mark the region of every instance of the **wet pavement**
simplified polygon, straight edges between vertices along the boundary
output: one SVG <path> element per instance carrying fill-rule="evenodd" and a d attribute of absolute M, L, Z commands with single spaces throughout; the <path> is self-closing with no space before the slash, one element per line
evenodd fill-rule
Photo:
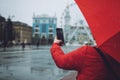
<path fill-rule="evenodd" d="M 62 79 L 65 75 L 69 74 L 69 71 L 63 70 L 56 67 L 56 65 L 55 65 L 50 53 L 49 48 L 50 50 L 50 46 L 44 46 L 37 49 L 38 48 L 30 48 L 28 47 L 24 49 L 26 50 L 21 50 L 21 48 L 20 47 L 13 49 L 7 49 L 9 50 L 5 52 L 3 51 L 0 52 L 0 80 L 58 80 Z M 63 48 L 67 51 L 65 52 L 72 50 L 69 48 L 65 48 L 67 49 Z"/>

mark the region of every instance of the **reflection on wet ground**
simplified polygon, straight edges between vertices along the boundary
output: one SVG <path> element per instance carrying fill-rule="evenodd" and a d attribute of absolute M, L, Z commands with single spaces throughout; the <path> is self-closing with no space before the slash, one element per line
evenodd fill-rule
<path fill-rule="evenodd" d="M 64 76 L 69 73 L 68 71 L 57 68 L 56 65 L 55 65 L 50 53 L 49 48 L 45 49 L 37 49 L 33 50 L 17 51 L 12 51 L 4 52 L 0 52 L 0 80 L 59 80 Z"/>

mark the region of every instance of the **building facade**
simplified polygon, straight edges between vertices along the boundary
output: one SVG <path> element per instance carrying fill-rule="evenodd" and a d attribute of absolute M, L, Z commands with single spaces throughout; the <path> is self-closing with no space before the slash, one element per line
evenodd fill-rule
<path fill-rule="evenodd" d="M 61 16 L 61 26 L 64 30 L 64 36 L 66 44 L 70 44 L 75 45 L 73 44 L 77 45 L 81 45 L 87 42 L 90 43 L 94 43 L 94 40 L 93 40 L 91 32 L 87 24 L 86 23 L 86 22 L 80 13 L 78 8 L 76 4 L 74 3 L 67 5 L 65 8 L 63 13 L 61 14 L 65 14 Z"/>
<path fill-rule="evenodd" d="M 4 28 L 6 24 L 5 18 L 0 15 L 0 46 L 2 44 L 4 36 Z"/>
<path fill-rule="evenodd" d="M 70 41 L 70 43 L 74 43 L 74 42 L 77 42 L 78 44 L 81 44 L 81 45 L 84 44 L 85 42 L 92 43 L 92 41 L 88 35 L 88 33 L 90 34 L 91 37 L 92 37 L 92 35 L 88 26 L 86 26 L 86 29 L 87 29 L 88 33 L 86 31 L 84 26 L 70 26 L 70 31 L 69 31 L 71 33 L 71 35 L 68 35 L 68 38 L 71 39 Z M 72 39 L 71 39 L 71 36 L 72 36 Z M 75 32 L 74 32 L 75 31 Z M 73 33 L 74 33 L 74 34 Z"/>
<path fill-rule="evenodd" d="M 13 27 L 15 31 L 15 39 L 14 43 L 19 44 L 23 43 L 23 42 L 27 44 L 32 42 L 32 27 L 27 25 L 27 24 L 20 22 L 13 22 Z"/>
<path fill-rule="evenodd" d="M 53 41 L 54 37 L 56 34 L 57 19 L 56 17 L 52 17 L 45 15 L 39 16 L 35 16 L 34 14 L 33 19 L 33 28 L 32 26 L 33 33 L 32 34 L 33 38 L 33 42 L 35 43 L 39 42 L 41 44 L 45 44 L 43 45 L 47 44 L 51 44 Z"/>

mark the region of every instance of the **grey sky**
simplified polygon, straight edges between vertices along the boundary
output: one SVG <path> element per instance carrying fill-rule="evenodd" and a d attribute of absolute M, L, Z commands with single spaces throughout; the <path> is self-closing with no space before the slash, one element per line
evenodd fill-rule
<path fill-rule="evenodd" d="M 54 16 L 56 13 L 56 15 L 58 19 L 59 21 L 59 19 L 62 14 L 64 10 L 67 5 L 76 2 L 73 0 L 0 0 L 0 14 L 5 17 L 8 18 L 9 15 L 12 16 L 14 15 L 15 17 L 11 19 L 14 21 L 21 21 L 26 23 L 32 26 L 32 21 L 33 13 L 35 13 L 37 15 L 48 14 L 50 16 Z"/>

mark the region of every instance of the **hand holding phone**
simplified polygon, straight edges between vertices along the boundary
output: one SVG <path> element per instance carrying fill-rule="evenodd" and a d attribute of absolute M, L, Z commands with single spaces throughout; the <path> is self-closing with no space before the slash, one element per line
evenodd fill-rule
<path fill-rule="evenodd" d="M 63 29 L 61 28 L 57 28 L 56 31 L 57 35 L 57 39 L 60 40 L 61 40 L 60 45 L 61 46 L 65 45 L 64 40 Z"/>

